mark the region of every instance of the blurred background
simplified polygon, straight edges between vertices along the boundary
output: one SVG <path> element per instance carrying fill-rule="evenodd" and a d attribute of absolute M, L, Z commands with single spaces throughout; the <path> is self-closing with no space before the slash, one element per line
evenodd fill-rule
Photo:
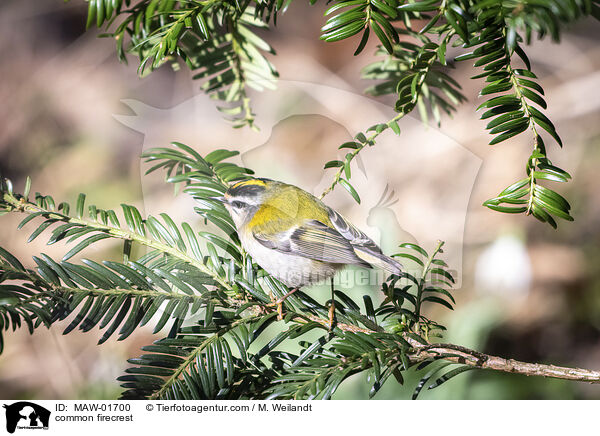
<path fill-rule="evenodd" d="M 26 175 L 33 175 L 33 189 L 72 202 L 80 191 L 102 208 L 115 208 L 121 203 L 135 204 L 148 212 L 178 210 L 186 220 L 193 215 L 190 201 L 172 198 L 172 188 L 162 186 L 159 177 L 142 180 L 139 154 L 145 148 L 180 139 L 204 153 L 225 146 L 242 150 L 242 161 L 264 176 L 284 179 L 319 193 L 332 175 L 322 171 L 323 163 L 338 156 L 337 146 L 372 124 L 390 119 L 392 100 L 373 101 L 360 95 L 368 83 L 360 79 L 360 69 L 372 60 L 374 40 L 360 57 L 351 57 L 358 39 L 328 45 L 318 39 L 325 6 L 295 2 L 278 21 L 278 27 L 264 36 L 278 52 L 272 59 L 282 78 L 279 90 L 255 96 L 258 124 L 265 126 L 258 134 L 246 130 L 231 132 L 185 68 L 176 73 L 168 65 L 140 80 L 135 58 L 127 66 L 117 61 L 112 40 L 97 38 L 98 31 L 85 32 L 86 5 L 80 0 L 4 0 L 0 5 L 0 153 L 0 172 L 21 189 Z M 523 176 L 525 162 L 532 148 L 526 133 L 497 147 L 488 146 L 489 139 L 475 110 L 482 81 L 467 80 L 476 73 L 469 63 L 461 63 L 451 74 L 462 84 L 469 101 L 438 126 L 423 127 L 417 119 L 402 120 L 402 136 L 389 135 L 363 157 L 364 175 L 356 175 L 367 205 L 357 208 L 347 194 L 338 189 L 326 201 L 353 219 L 362 228 L 371 227 L 386 252 L 392 252 L 398 242 L 418 242 L 430 251 L 437 237 L 447 241 L 445 257 L 460 278 L 456 309 L 428 313 L 448 326 L 447 341 L 518 360 L 600 369 L 600 197 L 597 192 L 600 160 L 600 25 L 583 20 L 565 32 L 560 46 L 538 41 L 527 51 L 546 94 L 549 116 L 564 141 L 564 150 L 550 145 L 550 159 L 573 175 L 573 182 L 556 188 L 571 201 L 575 223 L 559 222 L 558 231 L 525 216 L 496 214 L 480 204 Z M 5 333 L 6 347 L 0 359 L 0 396 L 4 399 L 112 399 L 121 392 L 115 380 L 141 347 L 154 339 L 149 330 L 140 330 L 122 343 L 114 338 L 97 347 L 98 330 L 61 336 L 61 325 L 49 331 L 40 327 L 31 337 L 24 329 Z M 600 399 L 600 386 L 473 370 L 422 396 L 433 399 Z M 46 246 L 43 236 L 27 245 L 28 230 L 15 231 L 20 217 L 4 215 L 0 220 L 0 244 L 32 267 L 31 256 L 43 252 L 60 259 L 65 246 Z M 367 398 L 369 387 L 361 375 L 343 384 L 334 399 Z M 400 386 L 389 381 L 376 399 L 409 399 L 417 379 Z M 108 244 L 89 249 L 84 256 L 104 259 L 118 256 L 118 249 Z M 382 203 L 383 190 L 389 184 L 395 195 Z"/>

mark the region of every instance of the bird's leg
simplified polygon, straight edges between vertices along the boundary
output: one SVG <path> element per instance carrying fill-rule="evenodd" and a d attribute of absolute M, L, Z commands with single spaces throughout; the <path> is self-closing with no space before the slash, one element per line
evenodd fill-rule
<path fill-rule="evenodd" d="M 335 299 L 334 290 L 335 292 L 333 277 L 331 280 L 331 301 L 329 309 L 329 331 L 333 331 L 335 320 Z"/>
<path fill-rule="evenodd" d="M 270 307 L 277 306 L 278 320 L 282 320 L 283 318 L 283 309 L 282 305 L 285 300 L 294 293 L 300 289 L 298 288 L 293 288 L 293 289 L 280 298 L 274 301 L 273 301 L 269 304 L 266 306 Z"/>

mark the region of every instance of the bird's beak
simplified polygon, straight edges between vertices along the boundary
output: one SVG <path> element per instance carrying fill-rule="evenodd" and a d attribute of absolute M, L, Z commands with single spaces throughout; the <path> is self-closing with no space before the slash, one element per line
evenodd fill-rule
<path fill-rule="evenodd" d="M 226 203 L 227 201 L 227 199 L 223 196 L 218 196 L 216 197 L 209 197 L 210 199 L 221 202 L 222 203 Z"/>

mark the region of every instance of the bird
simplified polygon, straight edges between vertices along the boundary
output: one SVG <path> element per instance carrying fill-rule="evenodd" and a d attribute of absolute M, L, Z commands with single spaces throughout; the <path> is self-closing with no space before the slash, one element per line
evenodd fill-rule
<path fill-rule="evenodd" d="M 232 184 L 221 197 L 211 197 L 223 204 L 233 221 L 243 248 L 261 268 L 293 290 L 275 302 L 281 315 L 283 301 L 301 287 L 314 284 L 332 278 L 336 272 L 346 265 L 355 265 L 366 268 L 379 267 L 392 274 L 401 275 L 402 265 L 390 257 L 385 255 L 375 242 L 336 211 L 308 192 L 294 185 L 265 178 L 251 178 Z M 329 326 L 333 329 L 335 312 L 334 288 L 332 279 L 332 297 L 329 309 Z"/>

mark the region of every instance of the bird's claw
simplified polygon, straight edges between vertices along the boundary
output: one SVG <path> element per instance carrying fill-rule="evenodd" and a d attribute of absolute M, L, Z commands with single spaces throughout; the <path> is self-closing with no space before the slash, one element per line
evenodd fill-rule
<path fill-rule="evenodd" d="M 295 288 L 280 298 L 276 300 L 275 299 L 271 293 L 270 295 L 271 299 L 271 303 L 267 304 L 266 307 L 276 307 L 277 309 L 277 314 L 278 314 L 277 318 L 279 321 L 283 320 L 283 302 L 290 296 L 298 290 L 298 288 Z"/>

